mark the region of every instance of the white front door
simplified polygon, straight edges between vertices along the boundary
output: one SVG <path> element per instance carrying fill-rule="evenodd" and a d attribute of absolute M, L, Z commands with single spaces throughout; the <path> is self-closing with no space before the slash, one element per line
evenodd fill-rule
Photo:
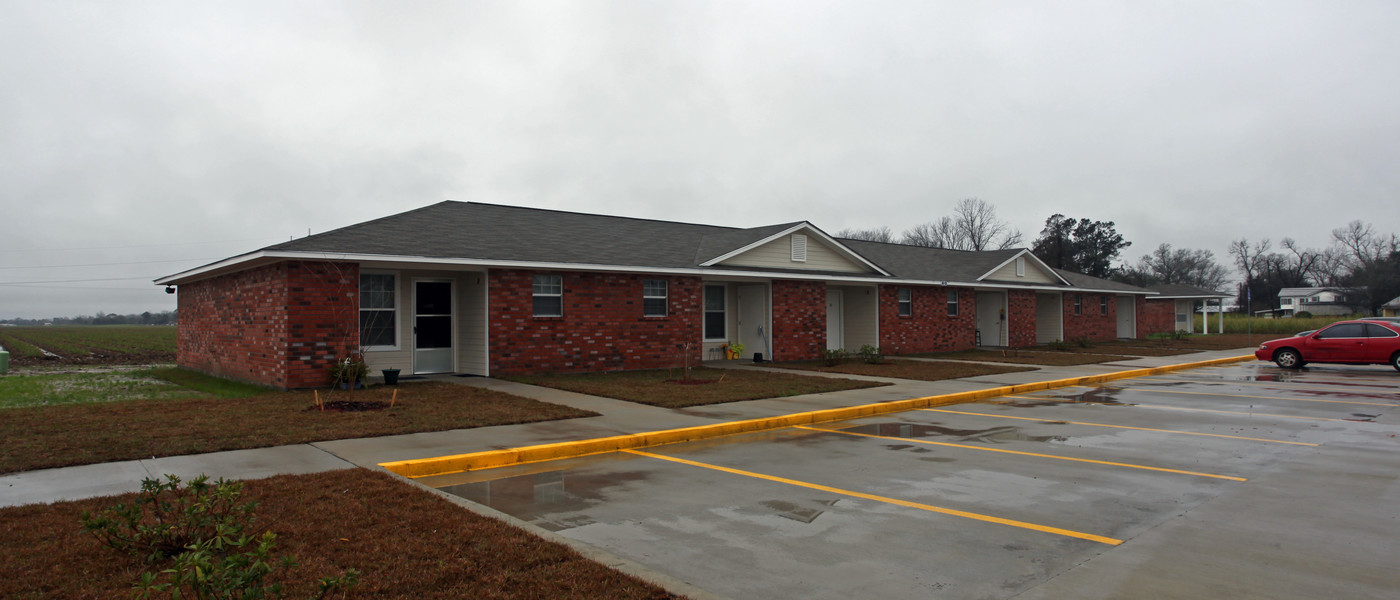
<path fill-rule="evenodd" d="M 1004 346 L 1008 344 L 1004 341 L 1005 307 L 1005 295 L 1000 292 L 976 292 L 976 325 L 980 338 L 979 344 L 983 346 Z"/>
<path fill-rule="evenodd" d="M 1119 296 L 1117 299 L 1117 337 L 1131 339 L 1136 337 L 1135 332 L 1135 298 L 1130 296 Z"/>
<path fill-rule="evenodd" d="M 765 353 L 764 360 L 773 360 L 772 356 L 767 355 L 765 347 L 771 333 L 767 331 L 768 323 L 768 300 L 767 285 L 740 285 L 737 289 L 738 298 L 737 317 L 737 341 L 745 346 L 740 358 L 751 358 L 755 352 Z"/>
<path fill-rule="evenodd" d="M 826 306 L 827 310 L 827 348 L 833 350 L 844 348 L 843 313 L 843 292 L 839 289 L 828 289 Z"/>
<path fill-rule="evenodd" d="M 417 374 L 454 372 L 454 350 L 453 287 L 451 281 L 420 280 L 414 282 L 413 347 L 413 372 Z"/>

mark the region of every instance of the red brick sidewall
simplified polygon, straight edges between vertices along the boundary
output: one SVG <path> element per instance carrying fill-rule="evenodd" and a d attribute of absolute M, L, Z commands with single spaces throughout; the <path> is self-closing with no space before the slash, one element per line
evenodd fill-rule
<path fill-rule="evenodd" d="M 1116 297 L 1111 295 L 1065 293 L 1063 296 L 1064 340 L 1088 339 L 1092 341 L 1109 341 L 1117 338 Z M 1075 316 L 1073 303 L 1076 295 L 1082 298 L 1082 314 Z M 1101 298 L 1107 298 L 1107 314 L 1101 314 Z"/>
<path fill-rule="evenodd" d="M 1008 295 L 1008 303 L 1009 307 L 1008 322 L 1009 331 L 1008 340 L 1009 347 L 1024 347 L 1036 345 L 1036 332 L 1037 324 L 1036 315 L 1037 297 L 1035 291 L 1017 290 L 1009 290 Z"/>
<path fill-rule="evenodd" d="M 778 280 L 772 282 L 772 326 L 771 339 L 773 355 L 771 359 L 777 361 L 808 360 L 820 358 L 826 347 L 826 284 L 821 282 Z"/>
<path fill-rule="evenodd" d="M 560 372 L 583 372 L 676 367 L 684 364 L 685 343 L 693 344 L 688 352 L 693 365 L 701 361 L 701 285 L 700 278 L 633 274 L 552 272 L 526 270 L 491 270 L 489 328 L 490 368 L 493 375 Z M 537 274 L 561 274 L 563 283 L 563 317 L 533 317 L 533 275 Z M 643 279 L 663 279 L 668 281 L 668 313 L 666 317 L 643 317 Z"/>
<path fill-rule="evenodd" d="M 1170 299 L 1163 300 L 1138 300 L 1138 336 L 1144 338 L 1149 335 L 1161 333 L 1168 333 L 1175 330 L 1175 301 Z"/>
<path fill-rule="evenodd" d="M 183 367 L 228 378 L 282 388 L 311 387 L 329 383 L 329 364 L 358 344 L 358 265 L 341 263 L 284 262 L 179 286 L 178 303 L 177 363 Z"/>
<path fill-rule="evenodd" d="M 973 348 L 975 344 L 975 295 L 971 289 L 958 289 L 959 312 L 957 316 L 949 316 L 947 308 L 947 286 L 895 286 L 881 285 L 879 291 L 880 347 L 885 354 L 904 354 L 960 350 Z M 902 287 L 911 288 L 912 314 L 908 316 L 899 316 L 898 290 Z"/>

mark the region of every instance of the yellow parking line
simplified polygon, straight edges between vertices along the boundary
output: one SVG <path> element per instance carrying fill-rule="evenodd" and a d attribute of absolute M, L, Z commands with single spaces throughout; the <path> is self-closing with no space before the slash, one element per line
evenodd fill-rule
<path fill-rule="evenodd" d="M 1144 388 L 1125 388 L 1106 386 L 1106 388 L 1127 391 L 1170 394 L 1215 396 L 1244 398 L 1326 403 L 1353 404 L 1360 405 L 1393 407 L 1398 405 L 1394 403 L 1382 403 L 1336 400 L 1312 399 L 1283 397 L 1230 394 L 1211 392 L 1193 392 L 1177 390 L 1164 390 Z"/>
<path fill-rule="evenodd" d="M 955 448 L 989 451 L 1017 455 L 1129 468 L 1222 479 L 1244 482 L 1246 478 L 1141 465 L 1053 455 L 969 445 L 930 441 L 899 437 L 886 436 L 804 426 L 797 426 L 798 429 L 891 440 Z"/>
<path fill-rule="evenodd" d="M 917 409 L 923 411 L 987 417 L 1045 422 L 1053 422 L 1077 425 L 1124 429 L 1177 434 L 1214 437 L 1283 444 L 1317 447 L 1320 444 L 1228 435 L 1185 431 L 1127 426 L 1086 422 L 1064 421 L 1056 419 L 1021 417 L 939 409 Z"/>
<path fill-rule="evenodd" d="M 621 452 L 703 468 L 827 492 L 841 495 L 887 503 L 921 510 L 1049 533 L 1106 544 L 1111 545 L 1120 545 L 1122 540 L 1080 532 L 953 509 L 946 508 L 811 483 L 709 464 L 637 450 L 628 449 Z"/>

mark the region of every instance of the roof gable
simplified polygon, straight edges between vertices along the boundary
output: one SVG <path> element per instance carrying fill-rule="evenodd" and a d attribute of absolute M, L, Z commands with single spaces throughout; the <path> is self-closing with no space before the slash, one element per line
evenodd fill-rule
<path fill-rule="evenodd" d="M 807 222 L 801 222 L 784 227 L 780 226 L 760 228 L 769 235 L 753 236 L 751 241 L 701 263 L 701 266 L 722 266 L 755 267 L 845 273 L 875 273 L 889 275 L 884 270 Z M 742 239 L 736 236 L 721 235 L 732 242 Z M 771 231 L 776 227 L 783 227 L 775 231 Z"/>
<path fill-rule="evenodd" d="M 993 268 L 978 277 L 976 281 L 995 282 L 1031 283 L 1057 285 L 1072 285 L 1027 249 L 1020 249 Z"/>

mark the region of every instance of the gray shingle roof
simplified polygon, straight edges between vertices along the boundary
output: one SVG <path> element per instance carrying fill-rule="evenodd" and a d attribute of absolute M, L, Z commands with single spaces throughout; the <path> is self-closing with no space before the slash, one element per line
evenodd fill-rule
<path fill-rule="evenodd" d="M 448 201 L 267 247 L 262 251 L 368 255 L 391 257 L 614 266 L 665 269 L 696 269 L 708 261 L 807 222 L 802 221 L 751 228 L 736 228 L 477 203 Z M 970 283 L 1023 250 L 971 252 L 839 239 L 840 244 L 899 279 Z M 1143 293 L 1143 289 L 1058 270 L 1064 278 L 1079 287 Z M 165 279 L 178 280 L 201 271 L 197 269 Z M 765 272 L 799 272 L 782 269 L 758 269 Z M 725 270 L 752 270 L 726 266 Z"/>
<path fill-rule="evenodd" d="M 1215 292 L 1194 286 L 1182 284 L 1160 284 L 1158 285 L 1148 286 L 1148 290 L 1157 292 L 1160 298 L 1225 298 L 1232 297 L 1233 294 Z"/>

